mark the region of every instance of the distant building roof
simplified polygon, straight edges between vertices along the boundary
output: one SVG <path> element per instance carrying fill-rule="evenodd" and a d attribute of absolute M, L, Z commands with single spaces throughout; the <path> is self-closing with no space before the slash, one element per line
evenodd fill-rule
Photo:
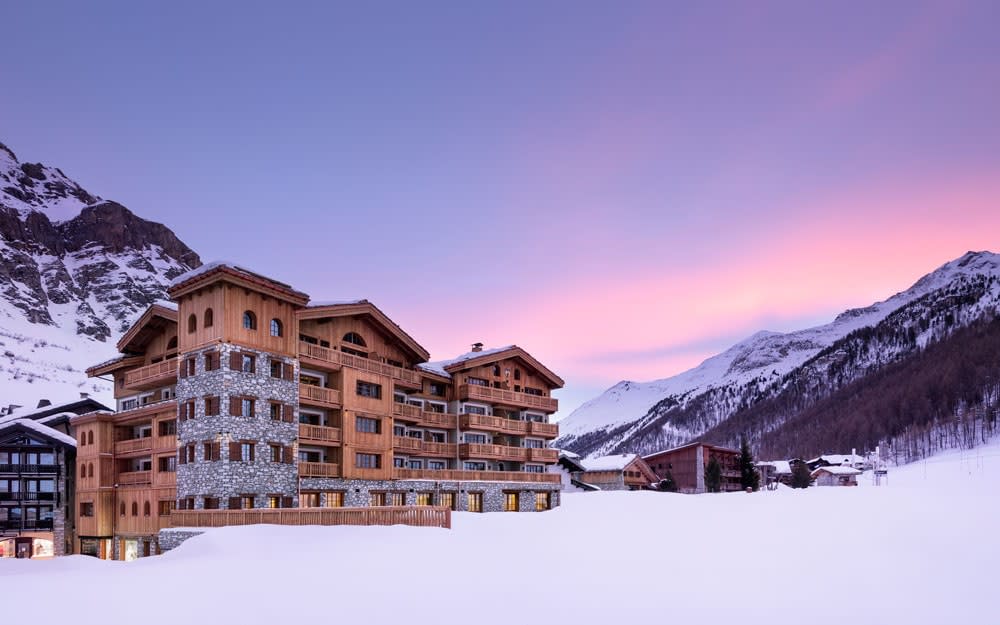
<path fill-rule="evenodd" d="M 65 434 L 55 429 L 31 419 L 27 418 L 18 418 L 0 423 L 0 433 L 14 428 L 21 427 L 35 432 L 52 440 L 57 441 L 67 446 L 76 448 L 76 440 L 72 437 Z"/>
<path fill-rule="evenodd" d="M 623 470 L 630 464 L 640 457 L 636 454 L 622 454 L 618 455 L 613 455 L 583 459 L 581 462 L 587 471 L 614 471 Z"/>
<path fill-rule="evenodd" d="M 814 477 L 821 472 L 825 472 L 834 475 L 858 475 L 863 472 L 859 470 L 848 466 L 827 466 L 823 467 L 819 467 L 810 474 Z"/>
<path fill-rule="evenodd" d="M 776 461 L 763 461 L 755 463 L 758 466 L 769 466 L 773 467 L 776 475 L 789 475 L 792 473 L 790 463 L 788 460 L 778 460 Z"/>

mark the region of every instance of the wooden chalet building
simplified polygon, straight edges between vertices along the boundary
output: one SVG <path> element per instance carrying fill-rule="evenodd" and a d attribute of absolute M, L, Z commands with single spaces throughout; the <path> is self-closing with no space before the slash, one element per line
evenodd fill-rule
<path fill-rule="evenodd" d="M 651 488 L 659 479 L 655 473 L 645 461 L 638 454 L 621 454 L 584 459 L 580 461 L 585 470 L 577 478 L 581 482 L 595 486 L 602 490 L 638 490 Z"/>
<path fill-rule="evenodd" d="M 308 296 L 287 285 L 230 264 L 213 263 L 178 277 L 168 291 L 173 302 L 153 305 L 119 341 L 120 357 L 87 370 L 90 375 L 113 379 L 118 411 L 91 413 L 75 418 L 81 476 L 78 482 L 80 550 L 104 557 L 133 558 L 156 552 L 159 532 L 187 510 L 433 505 L 473 512 L 546 510 L 559 504 L 559 476 L 545 471 L 558 457 L 547 445 L 559 432 L 548 420 L 559 404 L 551 395 L 564 381 L 519 346 L 485 350 L 478 344 L 458 358 L 430 363 L 428 351 L 368 300 L 310 304 Z"/>
<path fill-rule="evenodd" d="M 644 460 L 661 479 L 665 479 L 669 474 L 677 484 L 678 492 L 689 493 L 706 493 L 705 478 L 705 469 L 713 456 L 720 463 L 722 471 L 721 492 L 742 490 L 738 463 L 739 451 L 700 442 L 694 442 L 679 447 L 644 456 Z"/>

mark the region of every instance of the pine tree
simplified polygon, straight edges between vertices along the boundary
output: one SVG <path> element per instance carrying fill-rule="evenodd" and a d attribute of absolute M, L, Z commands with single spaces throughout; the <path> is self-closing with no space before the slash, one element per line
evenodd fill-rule
<path fill-rule="evenodd" d="M 806 464 L 799 462 L 801 463 L 796 463 L 792 471 L 791 486 L 793 488 L 806 488 L 810 486 L 812 482 L 811 472 Z"/>
<path fill-rule="evenodd" d="M 705 484 L 707 492 L 721 492 L 722 473 L 721 466 L 715 456 L 712 456 L 705 470 Z"/>
<path fill-rule="evenodd" d="M 740 453 L 738 459 L 741 477 L 740 478 L 742 488 L 745 489 L 749 488 L 755 491 L 759 490 L 759 474 L 754 464 L 753 456 L 748 442 L 745 436 L 741 438 L 741 444 Z"/>

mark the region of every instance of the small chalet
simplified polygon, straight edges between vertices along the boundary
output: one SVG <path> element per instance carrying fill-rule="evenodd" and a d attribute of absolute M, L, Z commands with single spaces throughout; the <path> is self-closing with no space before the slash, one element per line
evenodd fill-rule
<path fill-rule="evenodd" d="M 857 476 L 861 474 L 861 470 L 848 466 L 826 466 L 815 469 L 811 474 L 816 486 L 857 486 Z"/>
<path fill-rule="evenodd" d="M 581 481 L 598 487 L 602 490 L 637 490 L 651 488 L 659 479 L 646 462 L 638 454 L 620 454 L 581 460 L 585 470 L 580 477 Z"/>
<path fill-rule="evenodd" d="M 852 452 L 849 454 L 825 454 L 807 461 L 806 463 L 811 471 L 821 467 L 834 466 L 845 466 L 852 467 L 856 469 L 864 469 L 866 464 L 865 458 Z"/>
<path fill-rule="evenodd" d="M 547 466 L 547 472 L 561 475 L 562 493 L 598 491 L 602 489 L 592 484 L 581 481 L 580 477 L 586 470 L 579 455 L 566 450 L 560 450 L 557 464 Z"/>

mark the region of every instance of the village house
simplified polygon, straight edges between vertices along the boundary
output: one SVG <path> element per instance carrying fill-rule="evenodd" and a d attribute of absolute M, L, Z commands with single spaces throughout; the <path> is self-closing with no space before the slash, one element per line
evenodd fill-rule
<path fill-rule="evenodd" d="M 720 491 L 725 492 L 742 490 L 738 463 L 739 451 L 701 442 L 693 442 L 686 445 L 650 454 L 642 457 L 660 479 L 672 478 L 676 485 L 678 492 L 689 493 L 706 493 L 705 478 L 705 470 L 711 459 L 715 458 L 720 465 L 722 472 Z"/>
<path fill-rule="evenodd" d="M 585 469 L 578 479 L 587 484 L 593 485 L 602 490 L 637 490 L 651 488 L 659 479 L 656 474 L 638 454 L 623 454 L 584 459 L 581 462 Z"/>
<path fill-rule="evenodd" d="M 857 476 L 863 472 L 850 466 L 824 466 L 816 469 L 811 473 L 815 486 L 857 486 Z"/>
<path fill-rule="evenodd" d="M 824 454 L 805 462 L 811 471 L 821 467 L 834 466 L 846 466 L 861 470 L 866 469 L 868 462 L 865 457 L 856 454 L 853 452 L 849 454 Z"/>
<path fill-rule="evenodd" d="M 547 466 L 547 472 L 559 475 L 562 487 L 561 493 L 600 491 L 600 487 L 581 481 L 580 477 L 586 470 L 578 454 L 565 450 L 557 450 L 559 455 L 557 463 Z"/>

